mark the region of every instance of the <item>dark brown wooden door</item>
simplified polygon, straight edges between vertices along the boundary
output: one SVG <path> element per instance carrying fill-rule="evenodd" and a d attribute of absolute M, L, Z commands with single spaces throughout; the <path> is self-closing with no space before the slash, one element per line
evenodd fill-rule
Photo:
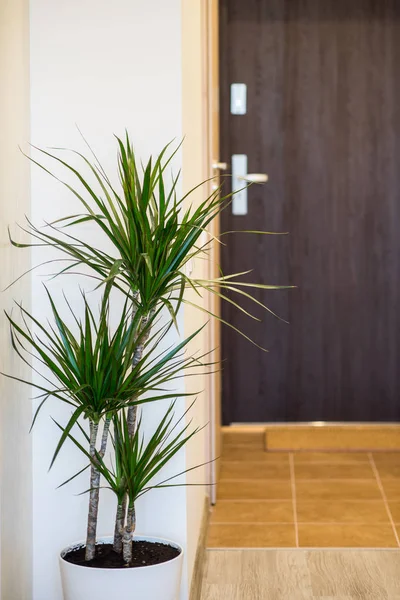
<path fill-rule="evenodd" d="M 223 328 L 223 402 L 224 422 L 319 421 L 392 421 L 400 418 L 400 0 L 221 0 L 221 159 L 230 162 L 231 154 L 248 154 L 248 172 L 267 172 L 271 181 L 265 186 L 250 188 L 248 215 L 236 217 L 226 210 L 222 219 L 222 230 L 262 229 L 290 233 L 286 236 L 226 236 L 227 245 L 221 252 L 224 272 L 239 272 L 253 267 L 251 279 L 270 284 L 294 284 L 297 290 L 260 292 L 255 296 L 289 321 L 289 325 L 256 311 L 264 320 L 259 325 L 225 303 L 223 317 L 269 350 L 267 355 L 227 328 Z M 247 84 L 247 115 L 230 115 L 230 83 Z"/>

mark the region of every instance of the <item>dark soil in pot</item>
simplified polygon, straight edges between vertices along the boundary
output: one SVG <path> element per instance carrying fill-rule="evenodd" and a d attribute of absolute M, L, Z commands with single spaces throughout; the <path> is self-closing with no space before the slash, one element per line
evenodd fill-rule
<path fill-rule="evenodd" d="M 133 541 L 132 562 L 128 565 L 125 564 L 121 555 L 114 552 L 112 544 L 98 544 L 96 547 L 96 556 L 92 561 L 85 562 L 85 546 L 80 546 L 73 549 L 63 556 L 63 559 L 73 564 L 81 566 L 106 569 L 121 568 L 131 568 L 155 565 L 172 560 L 180 554 L 180 550 L 172 546 L 156 542 L 144 541 Z"/>

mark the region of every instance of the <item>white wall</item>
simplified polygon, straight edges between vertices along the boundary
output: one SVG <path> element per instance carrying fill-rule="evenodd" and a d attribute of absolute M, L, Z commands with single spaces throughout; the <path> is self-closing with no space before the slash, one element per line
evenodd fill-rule
<path fill-rule="evenodd" d="M 0 0 L 0 290 L 4 289 L 16 276 L 29 268 L 30 252 L 12 249 L 8 241 L 7 224 L 11 225 L 15 234 L 14 224 L 30 211 L 29 164 L 19 151 L 17 145 L 29 139 L 29 25 L 28 2 L 24 0 Z M 30 424 L 31 408 L 29 389 L 0 376 L 0 579 L 1 599 L 29 600 L 31 584 L 31 529 L 32 521 L 31 498 L 31 439 L 28 432 Z M 11 348 L 9 341 L 9 330 L 2 310 L 12 308 L 13 298 L 25 300 L 25 305 L 29 307 L 30 281 L 28 276 L 7 292 L 0 292 L 0 371 L 14 374 L 23 377 L 29 376 L 29 372 L 21 366 Z"/>
<path fill-rule="evenodd" d="M 23 221 L 23 215 L 31 213 L 36 224 L 75 211 L 76 204 L 61 186 L 34 167 L 30 186 L 28 162 L 16 148 L 30 140 L 29 110 L 31 114 L 31 142 L 36 145 L 84 148 L 74 124 L 80 125 L 106 167 L 114 169 L 115 149 L 112 133 L 122 134 L 127 127 L 141 156 L 155 153 L 172 138 L 180 139 L 186 134 L 184 172 L 186 188 L 200 179 L 201 108 L 196 94 L 200 89 L 200 42 L 197 17 L 201 0 L 151 0 L 117 0 L 112 4 L 105 0 L 30 0 L 30 26 L 28 0 L 0 0 L 0 234 L 0 289 L 30 266 L 30 252 L 12 249 L 8 242 L 6 225 Z M 31 437 L 28 433 L 32 412 L 29 390 L 3 378 L 0 382 L 0 503 L 1 597 L 5 600 L 59 600 L 61 596 L 57 560 L 59 547 L 84 536 L 87 498 L 75 495 L 87 485 L 82 479 L 60 490 L 54 489 L 81 464 L 81 458 L 72 448 L 72 454 L 63 454 L 52 473 L 46 473 L 57 438 L 57 430 L 50 424 L 49 415 L 63 419 L 68 413 L 56 404 L 48 403 Z M 140 532 L 161 534 L 181 542 L 186 548 L 186 561 L 181 598 L 187 600 L 206 488 L 191 487 L 157 491 L 141 500 L 138 507 L 138 528 Z M 33 310 L 38 317 L 46 315 L 40 276 L 34 274 L 0 296 L 0 309 L 11 307 L 13 297 L 29 306 L 31 290 Z M 0 321 L 0 370 L 26 376 L 9 345 L 9 334 L 3 317 Z M 166 472 L 171 474 L 204 460 L 205 434 L 198 437 Z M 110 531 L 112 524 L 112 500 L 109 495 L 101 506 L 100 533 Z M 145 410 L 148 432 L 165 409 L 161 404 Z M 193 414 L 196 423 L 202 424 L 207 413 L 201 397 Z M 79 301 L 73 278 L 62 282 L 73 300 Z M 189 476 L 191 482 L 204 480 L 204 469 Z M 203 321 L 186 313 L 185 331 L 189 317 L 192 328 Z M 32 265 L 40 262 L 44 255 L 35 250 L 32 257 Z M 183 155 L 177 154 L 174 170 L 182 165 Z M 61 280 L 52 284 L 54 292 L 59 295 Z M 176 409 L 181 415 L 186 404 L 182 401 Z M 183 114 L 182 93 L 189 109 Z M 191 388 L 204 388 L 202 380 Z M 33 597 L 30 591 L 33 565 Z"/>
<path fill-rule="evenodd" d="M 181 0 L 113 0 L 31 0 L 31 16 L 30 27 L 31 121 L 32 143 L 39 146 L 84 147 L 75 128 L 77 123 L 91 143 L 106 168 L 114 168 L 115 148 L 112 133 L 123 134 L 124 128 L 128 129 L 139 153 L 144 157 L 157 151 L 172 138 L 181 139 L 184 133 L 182 117 L 182 61 Z M 81 480 L 56 492 L 55 487 L 80 464 L 80 457 L 74 453 L 73 461 L 65 452 L 51 473 L 46 473 L 58 432 L 50 424 L 47 414 L 64 419 L 67 413 L 57 405 L 49 403 L 33 433 L 33 554 L 34 600 L 61 600 L 57 561 L 57 552 L 64 544 L 84 536 L 86 497 L 72 495 L 84 488 Z M 185 545 L 189 542 L 181 598 L 187 600 L 199 524 L 199 511 L 204 499 L 204 489 L 193 492 L 180 488 L 154 492 L 143 499 L 138 507 L 138 531 L 146 533 L 157 533 L 177 540 Z M 61 186 L 37 169 L 32 169 L 32 219 L 39 224 L 43 218 L 50 220 L 75 210 L 76 204 Z M 32 277 L 32 303 L 35 314 L 42 317 L 45 313 L 40 279 Z M 110 497 L 101 506 L 100 532 L 111 531 Z M 188 452 L 188 462 L 203 462 L 203 437 Z M 149 430 L 164 409 L 161 405 L 146 411 L 146 422 Z M 169 466 L 170 473 L 182 470 L 186 464 L 186 457 L 183 451 L 174 464 Z M 71 279 L 62 282 L 72 295 L 75 282 Z M 43 255 L 36 250 L 33 254 L 33 264 L 39 262 Z M 181 166 L 182 158 L 181 153 L 176 157 L 174 168 Z M 59 293 L 60 281 L 53 283 L 54 292 Z M 182 401 L 176 410 L 181 414 L 185 406 Z M 195 417 L 203 418 L 201 408 Z"/>
<path fill-rule="evenodd" d="M 206 164 L 208 160 L 206 126 L 205 69 L 206 54 L 204 46 L 205 2 L 194 2 L 190 0 L 182 0 L 182 44 L 184 49 L 183 58 L 182 118 L 185 141 L 183 153 L 183 184 L 185 193 L 210 177 L 211 165 Z M 210 434 L 210 425 L 192 439 L 187 447 L 186 454 L 187 466 L 204 465 L 188 473 L 187 480 L 190 485 L 186 488 L 187 526 L 188 535 L 187 554 L 189 576 L 191 580 L 196 556 L 197 542 L 199 538 L 208 490 L 207 483 L 209 470 L 205 464 L 209 457 L 207 450 Z M 196 377 L 186 378 L 186 391 L 196 395 L 197 400 L 190 412 L 190 417 L 198 424 L 209 424 L 209 406 L 207 369 L 203 368 Z M 189 335 L 209 321 L 209 315 L 190 305 L 186 305 L 184 309 L 185 335 Z M 190 352 L 208 352 L 209 338 L 204 328 L 190 345 Z M 197 257 L 192 263 L 193 277 L 208 279 L 207 262 Z M 209 185 L 204 185 L 188 197 L 187 204 L 197 205 L 203 201 L 209 191 Z M 187 292 L 187 298 L 195 305 L 199 305 L 205 309 L 209 308 L 206 293 L 201 299 L 192 289 Z M 190 396 L 187 401 L 191 403 L 194 397 Z M 207 239 L 203 233 L 202 244 Z"/>

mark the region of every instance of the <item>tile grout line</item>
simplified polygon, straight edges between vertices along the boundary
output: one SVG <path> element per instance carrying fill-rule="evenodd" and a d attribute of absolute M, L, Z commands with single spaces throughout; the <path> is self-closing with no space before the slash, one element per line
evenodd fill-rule
<path fill-rule="evenodd" d="M 296 488 L 295 475 L 294 462 L 293 453 L 289 453 L 290 474 L 291 482 L 292 497 L 293 513 L 294 520 L 295 536 L 296 547 L 299 548 L 299 539 L 298 528 L 297 511 Z"/>
<path fill-rule="evenodd" d="M 385 506 L 390 523 L 392 527 L 395 538 L 398 546 L 400 547 L 400 541 L 397 532 L 396 528 L 390 508 L 383 486 L 378 470 L 373 457 L 372 452 L 368 453 L 368 454 L 372 470 L 373 470 L 383 501 Z"/>

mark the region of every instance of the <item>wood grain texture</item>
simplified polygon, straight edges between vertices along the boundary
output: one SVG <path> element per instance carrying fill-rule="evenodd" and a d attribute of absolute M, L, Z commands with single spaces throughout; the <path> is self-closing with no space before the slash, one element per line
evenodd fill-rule
<path fill-rule="evenodd" d="M 198 541 L 192 578 L 190 589 L 190 593 L 189 600 L 201 600 L 201 593 L 204 570 L 205 560 L 206 542 L 210 517 L 210 499 L 207 495 L 204 501 L 202 521 Z"/>
<path fill-rule="evenodd" d="M 318 426 L 298 424 L 291 425 L 282 424 L 266 426 L 265 444 L 266 450 L 280 451 L 295 450 L 321 450 L 330 451 L 340 450 L 345 451 L 370 450 L 379 451 L 400 450 L 400 425 L 384 423 L 364 423 L 360 424 L 350 423 L 332 425 L 325 422 L 324 426 Z"/>
<path fill-rule="evenodd" d="M 211 166 L 219 159 L 220 152 L 219 141 L 220 130 L 219 123 L 219 50 L 219 0 L 206 0 L 203 4 L 203 8 L 206 14 L 205 32 L 207 40 L 206 72 L 207 76 L 206 88 L 208 120 L 208 150 L 206 160 L 210 169 L 208 177 L 210 177 L 208 193 L 212 194 L 212 186 L 218 182 L 218 171 Z M 210 404 L 212 447 L 212 459 L 221 455 L 222 439 L 221 429 L 222 419 L 221 390 L 221 372 L 217 369 L 210 369 L 208 380 L 209 387 L 207 391 Z M 213 319 L 208 323 L 207 334 L 209 338 L 209 346 L 212 350 L 209 359 L 209 363 L 220 364 L 221 358 L 220 324 L 218 319 Z M 220 276 L 220 252 L 218 243 L 213 243 L 210 247 L 207 268 L 207 279 L 214 279 Z M 211 491 L 211 500 L 215 502 L 215 491 L 219 476 L 219 461 L 214 460 L 210 466 L 212 486 Z M 220 315 L 220 302 L 218 296 L 214 294 L 209 294 L 207 309 L 215 315 Z M 208 225 L 208 230 L 211 236 L 218 237 L 220 228 L 220 220 L 218 216 Z"/>
<path fill-rule="evenodd" d="M 224 272 L 237 272 L 255 268 L 250 278 L 266 284 L 292 284 L 299 287 L 293 291 L 257 292 L 256 297 L 291 322 L 289 326 L 268 316 L 260 326 L 225 302 L 222 317 L 270 350 L 266 355 L 228 328 L 223 328 L 222 351 L 225 362 L 223 377 L 223 422 L 315 421 L 395 421 L 400 419 L 400 234 L 400 168 L 400 1 L 388 0 L 221 0 L 221 159 L 229 162 L 233 153 L 247 153 L 250 172 L 268 172 L 271 181 L 265 186 L 253 186 L 249 191 L 249 211 L 247 216 L 232 216 L 230 211 L 223 212 L 221 230 L 263 229 L 291 233 L 287 236 L 226 236 L 227 245 L 221 249 Z M 248 110 L 245 116 L 229 115 L 229 87 L 232 82 L 242 82 L 248 85 Z"/>
<path fill-rule="evenodd" d="M 400 598 L 400 551 L 350 550 L 288 550 L 234 551 L 207 551 L 202 600 L 280 600 L 284 599 L 297 600 L 308 599 L 329 600 L 395 600 Z"/>

